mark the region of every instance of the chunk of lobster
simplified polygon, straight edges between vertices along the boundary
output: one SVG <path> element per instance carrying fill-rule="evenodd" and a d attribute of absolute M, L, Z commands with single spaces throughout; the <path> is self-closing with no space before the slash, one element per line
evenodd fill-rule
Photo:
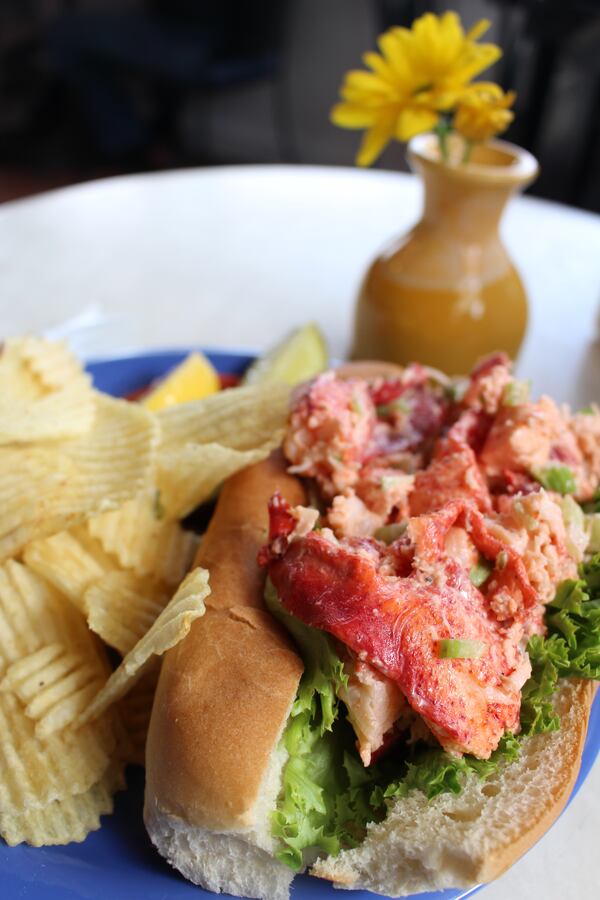
<path fill-rule="evenodd" d="M 437 510 L 449 501 L 460 499 L 472 501 L 482 511 L 490 511 L 492 507 L 491 499 L 486 482 L 477 464 L 475 453 L 468 444 L 460 444 L 453 442 L 446 442 L 428 467 L 416 473 L 412 492 L 409 497 L 410 513 L 414 516 Z"/>
<path fill-rule="evenodd" d="M 495 415 L 500 407 L 504 390 L 512 379 L 510 359 L 503 353 L 495 353 L 481 360 L 472 371 L 467 389 L 461 403 L 467 408 L 480 409 L 491 415 Z"/>
<path fill-rule="evenodd" d="M 456 561 L 444 559 L 438 545 L 460 513 L 460 505 L 444 514 L 443 528 L 436 529 L 432 521 L 420 532 L 420 558 L 429 564 L 407 577 L 389 575 L 378 563 L 373 545 L 367 552 L 349 542 L 336 540 L 330 533 L 314 531 L 289 543 L 283 552 L 273 543 L 261 553 L 261 563 L 267 564 L 270 577 L 284 606 L 306 624 L 325 630 L 347 645 L 357 656 L 397 683 L 413 710 L 419 714 L 446 750 L 456 753 L 468 752 L 487 759 L 506 730 L 518 729 L 520 705 L 520 689 L 530 673 L 529 658 L 518 649 L 518 629 L 507 645 L 507 633 L 488 611 L 485 600 Z M 480 653 L 472 658 L 441 658 L 441 642 L 448 640 L 474 641 Z M 435 538 L 429 554 L 422 548 L 428 534 Z M 279 522 L 283 500 L 275 499 Z M 437 552 L 438 571 L 433 562 Z"/>
<path fill-rule="evenodd" d="M 536 403 L 529 402 L 515 406 L 502 407 L 495 419 L 480 455 L 480 463 L 486 476 L 497 486 L 502 487 L 506 477 L 505 472 L 524 473 L 534 475 L 548 466 L 566 466 L 571 468 L 576 478 L 583 465 L 582 454 L 574 435 L 569 429 L 567 421 L 553 401 L 547 397 L 543 397 Z"/>
<path fill-rule="evenodd" d="M 384 746 L 386 736 L 398 721 L 406 719 L 408 724 L 412 713 L 408 704 L 397 684 L 368 663 L 349 653 L 348 658 L 344 660 L 344 667 L 348 675 L 348 682 L 346 686 L 341 687 L 339 693 L 348 710 L 348 718 L 356 734 L 359 754 L 365 766 L 370 765 L 373 755 Z"/>
<path fill-rule="evenodd" d="M 366 382 L 358 379 L 346 380 L 337 379 L 332 371 L 319 376 L 304 388 L 293 404 L 283 447 L 285 455 L 292 465 L 290 472 L 315 478 L 325 497 L 332 498 L 355 485 L 364 459 L 371 444 L 376 419 L 375 408 L 370 396 Z"/>

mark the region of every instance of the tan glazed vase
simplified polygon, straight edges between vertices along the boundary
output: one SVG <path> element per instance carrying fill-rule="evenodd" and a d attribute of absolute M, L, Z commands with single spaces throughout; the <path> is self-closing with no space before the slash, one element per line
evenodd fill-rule
<path fill-rule="evenodd" d="M 533 182 L 539 170 L 534 156 L 510 143 L 495 141 L 475 147 L 468 163 L 459 163 L 464 148 L 458 137 L 450 144 L 450 162 L 441 162 L 435 136 L 428 134 L 415 137 L 408 146 L 409 165 L 423 178 L 425 193 L 424 210 L 420 222 L 404 237 L 394 242 L 373 262 L 364 279 L 358 300 L 352 358 L 357 359 L 381 359 L 402 363 L 418 361 L 452 374 L 466 373 L 481 355 L 500 349 L 515 358 L 525 333 L 527 321 L 527 301 L 523 284 L 500 239 L 498 228 L 503 209 L 512 194 Z"/>

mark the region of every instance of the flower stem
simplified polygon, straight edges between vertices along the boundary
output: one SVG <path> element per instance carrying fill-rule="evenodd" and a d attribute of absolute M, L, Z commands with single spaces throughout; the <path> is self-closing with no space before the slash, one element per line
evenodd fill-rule
<path fill-rule="evenodd" d="M 450 124 L 447 119 L 441 118 L 434 130 L 438 137 L 440 156 L 443 162 L 447 163 L 449 159 L 448 136 L 450 132 L 451 128 Z"/>
<path fill-rule="evenodd" d="M 465 139 L 465 144 L 462 159 L 462 163 L 465 164 L 469 161 L 473 148 L 473 142 Z"/>

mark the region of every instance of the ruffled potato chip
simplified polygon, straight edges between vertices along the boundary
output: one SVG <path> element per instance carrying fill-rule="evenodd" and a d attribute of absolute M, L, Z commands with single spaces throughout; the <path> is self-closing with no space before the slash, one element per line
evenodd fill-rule
<path fill-rule="evenodd" d="M 11 691 L 23 702 L 25 714 L 36 721 L 35 731 L 36 737 L 43 738 L 73 723 L 85 709 L 104 681 L 106 670 L 95 655 L 90 655 L 80 649 L 74 651 L 57 642 L 49 644 L 10 665 L 0 684 L 0 691 Z"/>
<path fill-rule="evenodd" d="M 47 446 L 33 445 L 0 447 L 0 559 L 16 554 L 32 539 L 49 535 L 71 527 L 88 516 L 118 507 L 145 487 L 153 466 L 158 433 L 155 418 L 140 406 L 96 394 L 96 415 L 92 429 L 82 437 Z"/>
<path fill-rule="evenodd" d="M 69 348 L 67 344 L 61 341 L 54 341 L 31 335 L 20 338 L 12 339 L 8 342 L 18 353 L 20 357 L 45 389 L 52 390 L 58 389 L 81 382 L 88 384 L 90 380 L 88 375 L 84 371 L 82 365 Z"/>
<path fill-rule="evenodd" d="M 95 403 L 90 378 L 65 346 L 32 337 L 7 340 L 0 355 L 0 444 L 35 441 L 59 440 L 84 434 L 92 427 L 95 411 Z"/>
<path fill-rule="evenodd" d="M 157 478 L 161 502 L 169 517 L 183 518 L 203 502 L 207 500 L 223 481 L 234 473 L 267 457 L 272 450 L 281 443 L 280 439 L 277 435 L 275 438 L 251 450 L 237 450 L 217 443 L 199 444 L 190 444 L 159 451 Z"/>
<path fill-rule="evenodd" d="M 0 672 L 3 684 L 0 693 L 0 809 L 7 814 L 18 813 L 26 807 L 37 808 L 77 793 L 85 792 L 99 779 L 108 766 L 116 747 L 116 730 L 114 717 L 109 713 L 84 728 L 56 730 L 61 724 L 73 720 L 73 709 L 68 709 L 69 702 L 81 712 L 81 707 L 68 698 L 76 698 L 77 686 L 65 680 L 78 664 L 55 665 L 71 653 L 90 667 L 85 683 L 104 683 L 110 669 L 103 650 L 89 630 L 81 613 L 47 583 L 21 563 L 9 559 L 0 569 Z"/>
<path fill-rule="evenodd" d="M 51 586 L 26 566 L 14 560 L 10 560 L 0 567 L 0 677 L 4 674 L 9 665 L 50 644 L 60 644 L 81 652 L 96 664 L 100 673 L 106 672 L 107 662 L 97 642 L 90 633 L 83 616 Z"/>
<path fill-rule="evenodd" d="M 85 792 L 98 781 L 113 757 L 116 746 L 115 728 L 112 715 L 108 714 L 77 730 L 67 729 L 39 739 L 35 733 L 35 722 L 27 716 L 19 699 L 12 693 L 0 692 L 0 810 L 9 815 L 19 814 L 25 808 L 37 809 L 54 801 Z"/>
<path fill-rule="evenodd" d="M 290 388 L 283 385 L 271 384 L 228 389 L 200 400 L 174 406 L 161 411 L 157 415 L 161 428 L 161 451 L 168 451 L 189 443 L 198 444 L 215 443 L 238 450 L 249 450 L 281 437 L 286 423 Z"/>
<path fill-rule="evenodd" d="M 124 655 L 130 651 L 151 627 L 166 605 L 169 598 L 169 591 L 164 585 L 140 577 L 131 572 L 118 571 L 109 573 L 88 587 L 83 598 L 83 604 L 90 628 L 108 644 Z"/>
<path fill-rule="evenodd" d="M 100 543 L 88 533 L 85 525 L 81 525 L 70 531 L 60 532 L 47 538 L 41 538 L 28 544 L 23 551 L 23 559 L 27 566 L 55 587 L 84 613 L 83 599 L 86 588 L 93 582 L 103 577 L 108 573 L 119 570 L 117 562 L 114 558 L 105 552 Z"/>
<path fill-rule="evenodd" d="M 13 393 L 0 395 L 0 444 L 46 441 L 56 441 L 85 434 L 91 429 L 94 420 L 95 410 L 94 392 L 84 383 L 70 385 L 27 402 L 15 403 Z"/>
<path fill-rule="evenodd" d="M 126 656 L 79 720 L 82 724 L 93 720 L 104 713 L 113 704 L 120 700 L 139 680 L 152 664 L 155 657 L 160 656 L 186 636 L 194 621 L 205 613 L 204 601 L 210 592 L 208 581 L 209 574 L 205 569 L 197 568 L 188 574 L 175 594 L 149 630 Z"/>
<path fill-rule="evenodd" d="M 0 567 L 0 675 L 3 675 L 8 665 L 36 651 L 47 644 L 56 642 L 87 645 L 91 639 L 83 617 L 50 586 L 24 565 L 14 560 L 10 560 Z"/>
<path fill-rule="evenodd" d="M 166 519 L 160 492 L 152 488 L 127 501 L 120 509 L 91 518 L 87 523 L 88 532 L 99 541 L 105 551 L 117 559 L 122 568 L 130 569 L 139 576 L 151 576 L 170 585 L 178 585 L 190 568 L 198 543 L 198 537 L 192 532 L 183 530 L 177 522 Z"/>
<path fill-rule="evenodd" d="M 91 831 L 97 830 L 100 826 L 100 816 L 113 812 L 113 794 L 125 787 L 122 763 L 112 762 L 107 768 L 102 777 L 85 792 L 53 801 L 41 807 L 35 808 L 26 808 L 10 812 L 0 806 L 0 833 L 10 847 L 25 842 L 33 846 L 61 845 L 73 842 L 82 842 Z"/>
<path fill-rule="evenodd" d="M 41 398 L 46 392 L 43 384 L 23 358 L 19 340 L 9 339 L 0 346 L 0 397 L 6 402 L 9 398 L 15 406 L 22 406 Z"/>

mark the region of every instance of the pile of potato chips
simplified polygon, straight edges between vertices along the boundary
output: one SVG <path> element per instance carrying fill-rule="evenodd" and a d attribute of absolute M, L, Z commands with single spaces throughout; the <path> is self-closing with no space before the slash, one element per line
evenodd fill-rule
<path fill-rule="evenodd" d="M 111 398 L 94 390 L 86 373 L 65 345 L 33 337 L 6 340 L 0 351 L 0 835 L 11 845 L 24 841 L 36 846 L 80 841 L 99 824 L 99 816 L 112 811 L 114 793 L 124 785 L 124 767 L 129 762 L 143 763 L 144 745 L 161 655 L 188 633 L 194 619 L 202 615 L 209 588 L 207 571 L 191 568 L 199 538 L 179 525 L 182 518 L 212 495 L 226 476 L 264 457 L 280 443 L 287 410 L 288 388 L 272 385 L 235 388 L 155 413 L 137 404 Z M 113 672 L 104 645 L 113 648 L 123 659 Z"/>

